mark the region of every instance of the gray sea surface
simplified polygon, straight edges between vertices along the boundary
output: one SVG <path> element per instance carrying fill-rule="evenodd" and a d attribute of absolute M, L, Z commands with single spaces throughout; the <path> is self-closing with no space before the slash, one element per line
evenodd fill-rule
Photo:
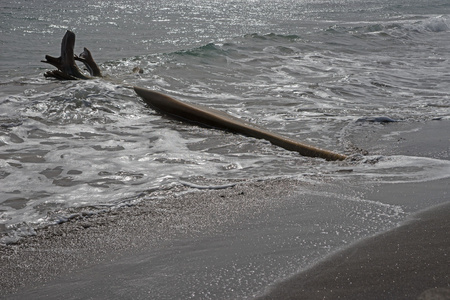
<path fill-rule="evenodd" d="M 128 86 L 134 85 L 157 90 L 182 100 L 215 108 L 306 143 L 347 154 L 365 153 L 364 145 L 355 141 L 362 135 L 369 135 L 389 125 L 378 121 L 380 116 L 412 125 L 436 119 L 450 119 L 450 77 L 449 73 L 450 3 L 446 0 L 421 1 L 399 0 L 332 0 L 276 1 L 259 0 L 219 1 L 192 0 L 120 1 L 4 1 L 0 3 L 0 229 L 2 243 L 10 243 L 33 233 L 36 227 L 67 221 L 74 210 L 95 212 L 150 199 L 154 191 L 170 189 L 181 181 L 194 182 L 204 178 L 233 180 L 281 177 L 300 178 L 310 183 L 323 175 L 334 179 L 344 175 L 349 163 L 336 163 L 300 156 L 259 140 L 186 124 L 166 118 L 148 108 Z M 450 170 L 448 159 L 414 156 L 388 156 L 380 149 L 371 153 L 356 166 L 351 165 L 352 175 L 366 177 L 372 182 L 395 181 L 407 183 L 449 178 Z M 60 82 L 43 78 L 43 73 L 53 67 L 39 62 L 47 54 L 58 57 L 61 40 L 67 29 L 76 33 L 75 53 L 81 53 L 83 47 L 89 48 L 106 76 L 102 79 Z M 383 131 L 380 140 L 401 139 L 402 131 Z M 132 73 L 133 67 L 141 67 L 143 74 Z"/>

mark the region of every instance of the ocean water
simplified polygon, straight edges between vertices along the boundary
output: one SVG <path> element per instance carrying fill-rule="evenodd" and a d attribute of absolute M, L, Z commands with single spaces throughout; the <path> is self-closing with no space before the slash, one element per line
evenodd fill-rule
<path fill-rule="evenodd" d="M 0 230 L 3 242 L 10 242 L 33 232 L 36 227 L 64 221 L 72 208 L 94 211 L 149 199 L 154 191 L 171 188 L 181 181 L 194 182 L 202 178 L 223 180 L 260 179 L 275 177 L 301 177 L 312 182 L 317 174 L 334 178 L 345 176 L 364 176 L 373 181 L 411 182 L 445 178 L 450 175 L 450 163 L 443 159 L 405 156 L 387 156 L 382 153 L 373 153 L 352 166 L 352 175 L 340 171 L 348 166 L 347 162 L 338 163 L 303 157 L 259 140 L 183 123 L 166 118 L 146 107 L 129 87 L 135 85 L 160 91 L 182 100 L 215 108 L 312 145 L 351 155 L 364 152 L 364 145 L 355 145 L 354 136 L 365 134 L 386 125 L 370 122 L 371 118 L 386 117 L 409 124 L 450 118 L 450 76 L 449 72 L 450 4 L 447 0 L 302 0 L 245 0 L 227 1 L 185 0 L 127 1 L 4 1 L 0 5 Z M 61 40 L 67 29 L 76 33 L 75 53 L 81 53 L 83 47 L 89 48 L 107 78 L 86 81 L 60 82 L 43 78 L 43 73 L 53 67 L 40 62 L 46 54 L 58 57 Z M 141 67 L 143 74 L 132 73 L 133 67 Z M 381 139 L 396 138 L 391 131 Z"/>

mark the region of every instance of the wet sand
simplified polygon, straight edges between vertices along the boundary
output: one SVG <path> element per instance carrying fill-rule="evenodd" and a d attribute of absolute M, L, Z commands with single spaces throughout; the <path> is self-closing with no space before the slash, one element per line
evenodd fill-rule
<path fill-rule="evenodd" d="M 8 276 L 0 276 L 0 296 L 8 295 L 8 299 L 42 299 L 63 293 L 65 299 L 72 299 L 65 291 L 70 284 L 70 275 L 88 270 L 94 266 L 107 266 L 127 257 L 136 257 L 144 253 L 170 252 L 170 242 L 179 238 L 194 239 L 198 236 L 213 236 L 221 231 L 228 224 L 238 224 L 243 219 L 248 220 L 256 217 L 266 210 L 271 210 L 272 201 L 282 197 L 288 197 L 292 190 L 299 182 L 291 180 L 277 179 L 271 181 L 257 182 L 243 182 L 232 188 L 217 190 L 193 191 L 181 186 L 168 192 L 162 191 L 163 198 L 142 202 L 135 206 L 127 207 L 90 217 L 77 217 L 65 223 L 36 231 L 36 235 L 19 241 L 16 245 L 0 246 L 0 271 Z M 86 298 L 87 290 L 77 290 L 73 299 Z M 203 185 L 218 185 L 218 182 L 203 181 Z M 90 297 L 101 299 L 97 289 Z M 115 270 L 109 270 L 111 276 L 118 276 Z M 108 283 L 103 283 L 105 287 L 109 287 Z M 183 190 L 187 193 L 179 195 Z M 108 294 L 104 299 L 110 299 Z"/>
<path fill-rule="evenodd" d="M 448 202 L 449 178 L 425 182 L 402 184 L 382 183 L 372 189 L 359 182 L 334 183 L 325 177 L 319 187 L 308 181 L 281 178 L 262 181 L 243 181 L 228 189 L 195 191 L 181 185 L 171 191 L 161 191 L 160 197 L 153 197 L 135 206 L 121 208 L 95 216 L 80 216 L 60 225 L 38 230 L 35 236 L 23 240 L 16 244 L 0 247 L 0 298 L 13 299 L 123 299 L 127 298 L 140 299 L 227 299 L 250 298 L 257 294 L 263 299 L 404 299 L 413 299 L 431 288 L 448 288 L 450 283 L 448 268 L 450 264 L 449 216 L 450 208 Z M 388 148 L 376 147 L 387 143 L 361 143 L 376 151 L 402 155 L 406 149 L 414 154 L 449 160 L 448 121 L 421 124 L 420 128 L 404 135 Z M 358 223 L 360 216 L 349 216 L 348 211 L 353 206 L 341 206 L 356 191 L 361 188 L 361 199 L 369 199 L 368 205 L 381 199 L 388 204 L 405 206 L 406 214 L 444 203 L 448 203 L 410 218 L 404 225 L 380 234 L 379 232 L 394 227 L 395 223 L 375 219 L 372 223 Z M 324 234 L 319 222 L 331 228 L 348 227 L 349 236 L 336 235 L 324 246 Z M 210 180 L 199 178 L 199 184 L 214 185 L 227 183 Z M 415 140 L 427 140 L 426 145 L 416 146 Z M 361 238 L 368 238 L 348 246 L 346 242 L 353 242 Z M 368 212 L 374 212 L 378 207 L 370 206 Z M 448 290 L 438 290 L 443 296 Z M 301 236 L 301 243 L 293 243 Z M 328 189 L 331 193 L 318 193 Z M 350 230 L 361 231 L 358 235 Z"/>
<path fill-rule="evenodd" d="M 277 285 L 264 296 L 257 298 L 262 300 L 275 299 L 442 299 L 450 299 L 450 202 L 415 215 L 405 224 L 397 228 L 356 243 L 348 248 L 333 255 L 309 269 Z"/>

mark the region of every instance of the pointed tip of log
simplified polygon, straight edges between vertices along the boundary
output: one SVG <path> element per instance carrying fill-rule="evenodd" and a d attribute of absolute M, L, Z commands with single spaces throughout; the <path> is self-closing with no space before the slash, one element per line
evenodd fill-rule
<path fill-rule="evenodd" d="M 67 30 L 65 34 L 66 35 L 75 37 L 75 33 L 73 31 L 69 30 Z"/>

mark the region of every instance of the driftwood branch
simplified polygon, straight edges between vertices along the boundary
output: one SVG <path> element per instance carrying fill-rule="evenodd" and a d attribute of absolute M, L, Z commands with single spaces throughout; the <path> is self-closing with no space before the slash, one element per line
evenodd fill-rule
<path fill-rule="evenodd" d="M 86 48 L 84 48 L 84 51 L 78 56 L 74 56 L 75 60 L 80 61 L 85 65 L 91 76 L 98 77 L 102 77 L 102 74 L 100 69 L 93 59 L 93 58 L 90 51 Z"/>
<path fill-rule="evenodd" d="M 54 66 L 59 70 L 49 71 L 44 74 L 45 77 L 50 77 L 62 80 L 67 80 L 90 79 L 91 77 L 82 73 L 76 64 L 75 60 L 82 62 L 85 65 L 91 76 L 98 77 L 102 76 L 100 69 L 93 59 L 90 51 L 86 47 L 84 50 L 79 56 L 74 55 L 75 35 L 72 31 L 67 31 L 62 40 L 61 47 L 61 54 L 58 58 L 47 55 L 45 56 L 45 60 L 40 61 Z"/>

